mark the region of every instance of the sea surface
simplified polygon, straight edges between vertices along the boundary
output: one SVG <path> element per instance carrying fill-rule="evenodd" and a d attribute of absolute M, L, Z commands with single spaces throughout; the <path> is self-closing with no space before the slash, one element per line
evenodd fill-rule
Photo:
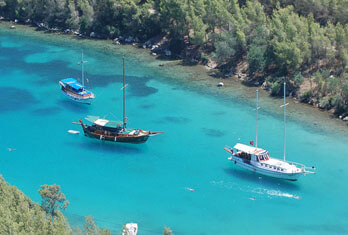
<path fill-rule="evenodd" d="M 248 144 L 250 140 L 255 140 L 255 118 L 254 99 L 240 98 L 241 88 L 236 89 L 235 96 L 220 95 L 210 88 L 193 88 L 189 83 L 184 83 L 185 69 L 160 67 L 155 63 L 124 47 L 102 48 L 100 43 L 22 30 L 9 30 L 3 25 L 0 29 L 0 172 L 9 183 L 16 186 L 35 201 L 40 202 L 39 187 L 44 184 L 59 184 L 70 203 L 65 213 L 73 228 L 83 224 L 84 216 L 92 215 L 99 227 L 107 227 L 114 233 L 120 232 L 124 223 L 138 222 L 140 235 L 162 234 L 164 225 L 179 234 L 348 234 L 348 138 L 347 129 L 325 119 L 313 126 L 304 121 L 311 118 L 309 114 L 300 118 L 289 118 L 287 125 L 287 159 L 316 167 L 316 175 L 306 175 L 296 182 L 273 179 L 240 169 L 226 159 L 230 156 L 223 149 L 226 144 L 232 146 L 238 142 Z M 68 130 L 81 130 L 80 126 L 72 124 L 88 115 L 95 115 L 116 120 L 122 120 L 122 55 L 126 55 L 127 104 L 126 109 L 130 127 L 154 131 L 165 131 L 163 135 L 151 137 L 146 144 L 137 145 L 108 143 L 88 138 L 82 134 L 76 135 L 68 134 Z M 269 99 L 274 108 L 261 108 L 259 114 L 259 146 L 269 150 L 272 157 L 283 158 L 283 118 L 279 107 L 281 100 L 271 100 L 261 93 L 260 106 Z M 88 86 L 97 96 L 93 105 L 85 105 L 72 102 L 62 94 L 58 83 L 60 79 L 71 77 L 80 78 L 81 74 L 79 64 L 82 49 L 84 50 L 86 75 L 89 81 Z"/>

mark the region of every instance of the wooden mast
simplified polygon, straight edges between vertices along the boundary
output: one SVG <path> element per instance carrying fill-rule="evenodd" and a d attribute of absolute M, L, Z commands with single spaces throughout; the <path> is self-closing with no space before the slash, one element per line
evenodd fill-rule
<path fill-rule="evenodd" d="M 125 130 L 126 126 L 126 122 L 127 122 L 126 118 L 125 101 L 125 58 L 123 55 L 123 127 Z"/>

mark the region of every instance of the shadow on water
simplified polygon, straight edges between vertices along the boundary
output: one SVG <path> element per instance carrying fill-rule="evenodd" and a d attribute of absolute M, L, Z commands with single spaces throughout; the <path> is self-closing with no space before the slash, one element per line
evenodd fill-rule
<path fill-rule="evenodd" d="M 221 137 L 225 135 L 225 133 L 223 131 L 215 129 L 206 128 L 202 128 L 203 131 L 205 135 L 212 137 Z"/>
<path fill-rule="evenodd" d="M 296 184 L 296 182 L 270 177 L 255 173 L 247 170 L 235 168 L 224 168 L 225 173 L 230 175 L 241 180 L 253 182 L 257 182 L 261 184 L 266 187 L 281 189 L 286 190 L 299 190 L 300 188 L 301 187 Z"/>
<path fill-rule="evenodd" d="M 36 116 L 46 116 L 53 115 L 57 114 L 61 112 L 61 108 L 57 106 L 52 106 L 54 107 L 41 108 L 33 110 L 31 113 Z"/>
<path fill-rule="evenodd" d="M 153 104 L 145 104 L 138 106 L 142 109 L 146 110 L 154 108 L 156 106 Z"/>
<path fill-rule="evenodd" d="M 221 116 L 226 114 L 226 112 L 224 111 L 215 111 L 217 112 L 212 112 L 212 115 L 215 116 Z"/>
<path fill-rule="evenodd" d="M 0 112 L 5 112 L 16 111 L 31 106 L 31 105 L 39 103 L 39 101 L 29 92 L 25 90 L 17 88 L 11 87 L 1 87 L 0 90 Z"/>
<path fill-rule="evenodd" d="M 165 117 L 164 117 L 157 121 L 159 123 L 175 123 L 179 124 L 186 123 L 190 121 L 191 121 L 191 120 L 185 117 L 179 117 L 171 116 L 167 116 Z"/>
<path fill-rule="evenodd" d="M 87 113 L 89 105 L 88 104 L 84 104 L 76 102 L 67 98 L 66 99 L 57 101 L 57 103 L 59 107 L 63 107 L 68 110 L 77 113 Z"/>
<path fill-rule="evenodd" d="M 134 144 L 114 143 L 103 141 L 102 141 L 95 139 L 91 139 L 87 137 L 83 137 L 86 139 L 81 142 L 70 142 L 66 143 L 68 145 L 72 145 L 77 146 L 82 149 L 86 149 L 92 151 L 100 153 L 103 152 L 111 153 L 128 154 L 139 154 L 143 153 L 142 147 L 139 145 Z"/>

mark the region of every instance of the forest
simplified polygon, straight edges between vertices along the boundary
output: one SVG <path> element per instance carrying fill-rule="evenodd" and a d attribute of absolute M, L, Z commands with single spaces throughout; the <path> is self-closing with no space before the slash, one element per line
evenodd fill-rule
<path fill-rule="evenodd" d="M 0 176 L 0 229 L 0 234 L 40 234 L 45 235 L 52 234 L 70 235 L 74 234 L 79 235 L 109 235 L 111 234 L 109 230 L 99 228 L 95 223 L 93 218 L 89 216 L 85 217 L 86 222 L 82 230 L 77 226 L 73 231 L 60 209 L 65 209 L 69 202 L 65 200 L 65 195 L 60 190 L 60 186 L 56 185 L 42 185 L 39 191 L 42 198 L 42 203 L 40 205 L 34 202 L 16 187 L 8 184 L 0 174 Z"/>
<path fill-rule="evenodd" d="M 282 96 L 282 82 L 288 82 L 288 95 L 320 108 L 328 110 L 336 116 L 344 119 L 348 114 L 348 0 L 161 0 L 0 0 L 0 15 L 6 19 L 34 25 L 43 24 L 62 31 L 67 29 L 78 32 L 83 35 L 104 39 L 132 37 L 137 42 L 145 42 L 154 37 L 166 38 L 164 48 L 171 51 L 170 56 L 183 59 L 186 64 L 205 64 L 216 70 L 215 76 L 224 78 L 233 75 L 238 75 L 247 86 L 261 86 L 275 96 Z"/>

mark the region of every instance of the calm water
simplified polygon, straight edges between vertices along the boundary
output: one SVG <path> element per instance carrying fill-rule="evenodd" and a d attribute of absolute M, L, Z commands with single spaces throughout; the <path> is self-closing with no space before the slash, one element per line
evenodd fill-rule
<path fill-rule="evenodd" d="M 348 156 L 347 135 L 315 129 L 299 120 L 289 120 L 287 149 L 288 159 L 316 166 L 318 173 L 301 178 L 298 182 L 283 181 L 260 176 L 234 167 L 227 159 L 228 155 L 223 149 L 225 144 L 232 145 L 237 141 L 247 143 L 254 138 L 255 111 L 249 101 L 208 95 L 175 82 L 165 82 L 167 75 L 161 74 L 158 66 L 146 66 L 134 56 L 127 56 L 127 110 L 130 127 L 164 131 L 164 135 L 153 137 L 146 144 L 135 145 L 103 143 L 86 137 L 67 133 L 68 129 L 81 130 L 71 123 L 90 114 L 120 120 L 122 112 L 122 69 L 121 54 L 104 52 L 81 41 L 61 42 L 35 37 L 0 29 L 0 116 L 1 120 L 0 171 L 8 182 L 15 185 L 36 201 L 40 200 L 37 190 L 43 184 L 60 184 L 70 203 L 66 215 L 73 227 L 83 222 L 83 216 L 93 215 L 98 225 L 116 232 L 120 231 L 124 223 L 135 222 L 139 223 L 140 234 L 161 234 L 164 226 L 169 226 L 178 234 L 348 234 L 348 170 Z M 62 77 L 80 77 L 79 59 L 82 47 L 88 62 L 86 68 L 90 87 L 96 94 L 95 104 L 88 106 L 73 103 L 60 93 L 58 82 Z M 261 109 L 259 125 L 259 145 L 269 150 L 273 157 L 282 157 L 283 131 L 282 116 Z M 185 187 L 194 188 L 194 192 L 188 191 Z M 185 76 L 178 71 L 174 76 Z M 17 151 L 8 152 L 9 146 Z M 325 122 L 318 125 L 329 125 Z"/>

